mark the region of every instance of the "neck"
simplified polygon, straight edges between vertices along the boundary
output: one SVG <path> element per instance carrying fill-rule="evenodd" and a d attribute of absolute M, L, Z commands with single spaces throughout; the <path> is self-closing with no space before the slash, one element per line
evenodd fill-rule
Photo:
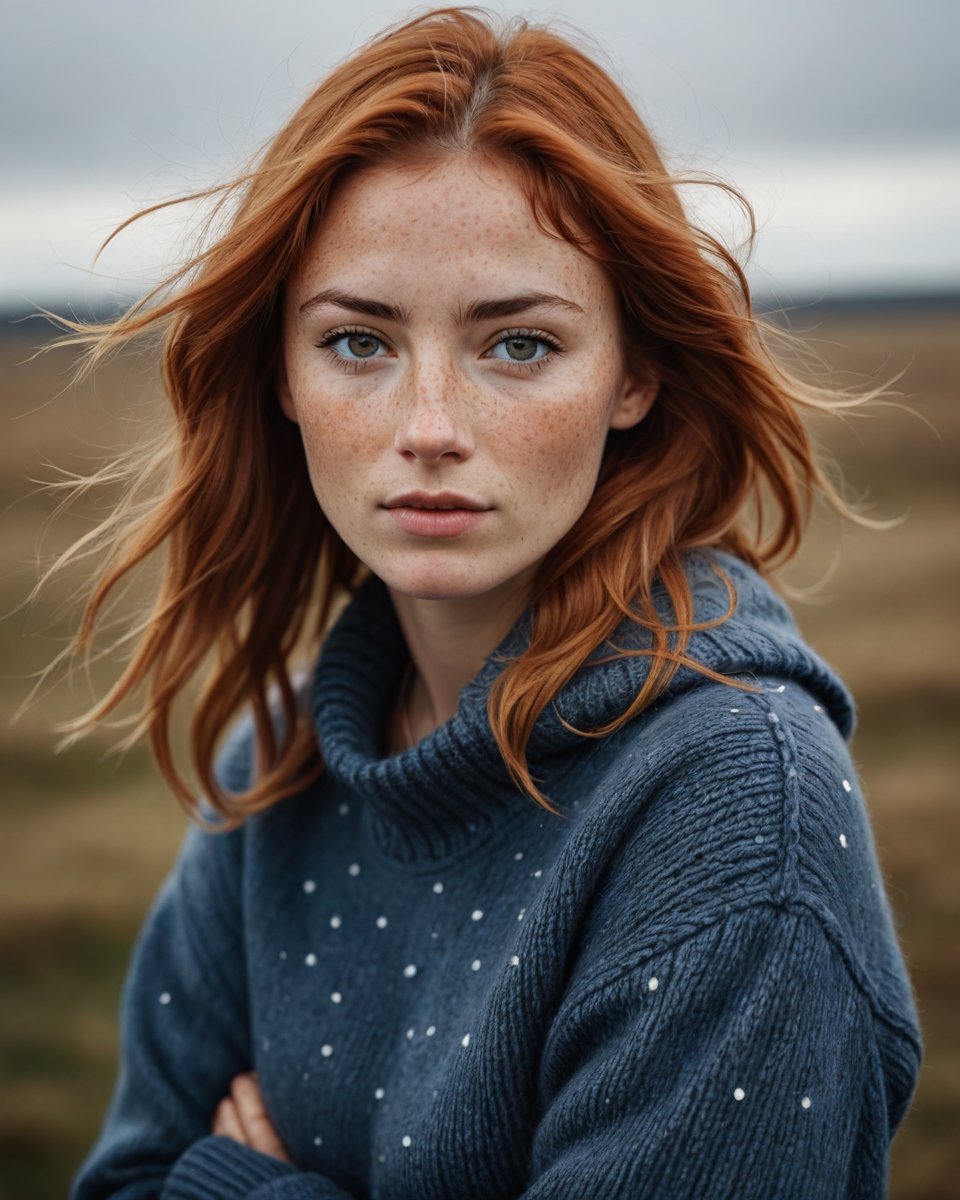
<path fill-rule="evenodd" d="M 428 599 L 409 596 L 390 589 L 390 594 L 411 658 L 413 677 L 405 696 L 399 697 L 409 729 L 407 740 L 419 741 L 452 717 L 457 709 L 460 691 L 476 674 L 513 626 L 526 604 L 527 586 L 513 581 L 480 596 L 458 599 Z"/>

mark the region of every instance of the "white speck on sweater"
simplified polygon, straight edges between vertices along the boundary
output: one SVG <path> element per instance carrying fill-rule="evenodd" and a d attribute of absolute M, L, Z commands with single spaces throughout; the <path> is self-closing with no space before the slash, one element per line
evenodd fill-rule
<path fill-rule="evenodd" d="M 436 1031 L 436 1026 L 431 1025 L 426 1028 L 425 1033 L 427 1037 L 431 1037 L 435 1035 Z"/>
<path fill-rule="evenodd" d="M 338 1004 L 342 1002 L 342 994 L 337 991 L 332 993 L 330 998 L 333 1003 Z"/>
<path fill-rule="evenodd" d="M 848 848 L 848 841 L 846 836 L 843 832 L 839 836 L 839 840 L 841 847 L 845 849 Z"/>
<path fill-rule="evenodd" d="M 330 1057 L 333 1052 L 333 1048 L 331 1044 L 326 1043 L 321 1046 L 321 1052 L 322 1056 L 326 1057 Z"/>
<path fill-rule="evenodd" d="M 313 893 L 316 889 L 316 884 L 314 880 L 310 879 L 304 881 L 302 886 L 304 893 L 309 894 Z"/>
<path fill-rule="evenodd" d="M 171 1000 L 171 994 L 165 991 L 160 994 L 158 998 L 159 1003 L 164 1006 L 170 1004 Z"/>
<path fill-rule="evenodd" d="M 413 964 L 409 964 L 403 968 L 403 973 L 405 977 L 410 978 L 414 977 L 417 973 L 417 967 Z"/>
<path fill-rule="evenodd" d="M 461 1045 L 466 1048 L 470 1042 L 470 1034 L 466 1033 L 461 1040 Z"/>
<path fill-rule="evenodd" d="M 382 929 L 386 927 L 388 923 L 387 917 L 383 915 L 377 917 L 376 922 L 377 928 Z"/>
<path fill-rule="evenodd" d="M 412 1141 L 411 1137 L 408 1135 L 404 1135 L 401 1140 L 404 1147 L 409 1147 Z"/>
<path fill-rule="evenodd" d="M 441 894 L 443 891 L 443 882 L 438 881 L 433 884 L 432 890 L 436 894 Z"/>
<path fill-rule="evenodd" d="M 471 969 L 474 971 L 478 971 L 481 966 L 481 962 L 479 959 L 475 959 L 471 964 Z"/>
<path fill-rule="evenodd" d="M 648 985 L 648 990 L 651 992 L 655 992 L 659 987 L 659 980 L 656 976 L 649 978 Z"/>
<path fill-rule="evenodd" d="M 361 869 L 359 864 L 355 863 L 349 864 L 348 871 L 349 875 L 355 877 L 359 875 Z"/>
<path fill-rule="evenodd" d="M 384 1098 L 385 1092 L 384 1087 L 377 1087 L 374 1092 L 375 1099 L 380 1100 Z"/>
<path fill-rule="evenodd" d="M 843 779 L 842 782 L 843 789 L 848 793 L 852 792 L 852 786 L 848 779 Z"/>
<path fill-rule="evenodd" d="M 304 960 L 305 964 L 309 967 L 314 967 L 317 963 L 317 956 L 311 952 L 306 955 Z"/>
<path fill-rule="evenodd" d="M 808 1110 L 811 1106 L 811 1100 L 809 1096 L 804 1096 L 800 1102 L 802 1109 Z"/>
<path fill-rule="evenodd" d="M 330 926 L 335 929 L 339 929 L 342 923 L 342 919 L 339 915 L 335 915 L 330 918 Z"/>
<path fill-rule="evenodd" d="M 745 1097 L 745 1093 L 743 1089 L 739 1087 L 736 1087 L 733 1094 L 736 1101 L 742 1101 Z"/>
<path fill-rule="evenodd" d="M 472 921 L 478 921 L 482 919 L 484 915 L 483 910 L 477 909 L 472 912 L 471 917 Z"/>
<path fill-rule="evenodd" d="M 510 959 L 510 965 L 514 967 L 519 966 L 519 955 L 513 954 Z"/>

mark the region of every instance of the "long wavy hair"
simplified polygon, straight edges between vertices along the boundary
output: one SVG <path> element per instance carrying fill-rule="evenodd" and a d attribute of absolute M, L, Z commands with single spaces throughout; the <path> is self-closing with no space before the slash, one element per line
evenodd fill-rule
<path fill-rule="evenodd" d="M 812 451 L 800 410 L 842 403 L 844 394 L 810 386 L 789 375 L 770 355 L 740 264 L 723 245 L 691 222 L 650 135 L 626 95 L 600 65 L 564 37 L 521 20 L 499 22 L 481 9 L 437 9 L 389 30 L 358 50 L 319 84 L 243 176 L 201 195 L 215 200 L 223 231 L 162 285 L 110 323 L 65 322 L 68 341 L 85 345 L 87 371 L 109 351 L 150 330 L 162 333 L 162 377 L 174 417 L 170 442 L 152 461 L 165 482 L 152 503 L 123 503 L 73 554 L 107 546 L 106 564 L 90 595 L 70 653 L 89 651 L 99 619 L 118 584 L 156 552 L 164 552 L 161 584 L 152 609 L 137 625 L 130 659 L 109 694 L 68 729 L 79 737 L 143 688 L 133 738 L 146 733 L 164 776 L 187 811 L 197 817 L 197 795 L 174 761 L 171 740 L 172 705 L 193 679 L 206 675 L 190 724 L 190 755 L 201 791 L 230 827 L 290 794 L 323 769 L 315 737 L 291 679 L 293 648 L 321 643 L 336 605 L 353 591 L 365 570 L 316 505 L 297 428 L 284 417 L 276 397 L 282 290 L 337 189 L 351 173 L 401 156 L 481 153 L 512 165 L 541 229 L 576 244 L 602 266 L 618 295 L 628 363 L 651 364 L 660 383 L 657 401 L 639 428 L 610 435 L 593 499 L 580 519 L 541 564 L 531 595 L 532 634 L 528 650 L 503 668 L 488 698 L 488 716 L 506 765 L 520 788 L 553 812 L 531 776 L 525 752 L 538 715 L 626 617 L 650 631 L 650 671 L 633 703 L 610 725 L 583 733 L 605 736 L 654 701 L 683 663 L 693 624 L 693 600 L 681 560 L 693 548 L 722 547 L 768 574 L 796 553 L 815 493 L 846 509 Z M 214 776 L 215 749 L 232 718 L 248 705 L 255 721 L 258 769 L 248 791 L 229 794 Z M 675 619 L 666 624 L 653 603 L 654 580 L 666 591 Z M 126 462 L 121 471 L 134 487 L 145 471 L 142 457 Z"/>

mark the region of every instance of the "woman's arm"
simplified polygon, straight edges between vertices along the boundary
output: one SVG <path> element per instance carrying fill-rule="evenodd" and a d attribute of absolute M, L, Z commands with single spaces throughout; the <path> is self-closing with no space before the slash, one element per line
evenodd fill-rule
<path fill-rule="evenodd" d="M 345 1193 L 323 1176 L 302 1174 L 291 1164 L 210 1132 L 221 1102 L 230 1092 L 233 1079 L 251 1070 L 239 882 L 243 832 L 209 835 L 191 827 L 177 866 L 158 894 L 138 940 L 125 983 L 121 1017 L 121 1070 L 100 1139 L 73 1182 L 72 1200 L 206 1198 L 218 1200 L 249 1196 L 265 1185 L 292 1174 L 298 1181 L 298 1194 L 316 1200 L 344 1200 Z"/>
<path fill-rule="evenodd" d="M 723 1196 L 797 1198 L 885 1197 L 887 1152 L 894 1122 L 882 1059 L 899 1055 L 902 1077 L 914 1076 L 919 1052 L 907 1037 L 885 1027 L 879 1039 L 877 1016 L 818 920 L 805 911 L 762 905 L 730 914 L 559 1012 L 546 1048 L 540 1077 L 545 1111 L 533 1141 L 531 1181 L 523 1200 L 557 1200 L 591 1195 L 709 1200 Z"/>

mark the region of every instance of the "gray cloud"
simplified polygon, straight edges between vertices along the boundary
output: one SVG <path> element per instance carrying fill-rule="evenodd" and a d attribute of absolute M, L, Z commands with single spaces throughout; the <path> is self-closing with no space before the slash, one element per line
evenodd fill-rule
<path fill-rule="evenodd" d="M 162 4 L 49 0 L 42 5 L 11 5 L 6 12 L 0 76 L 0 103 L 6 116 L 0 146 L 6 173 L 37 178 L 126 174 L 133 183 L 143 174 L 171 169 L 222 171 L 274 128 L 309 84 L 360 41 L 407 10 L 363 2 L 347 6 L 307 5 L 301 0 L 206 0 L 201 4 L 167 0 Z M 865 148 L 960 138 L 960 89 L 956 88 L 960 6 L 953 0 L 873 0 L 869 3 L 820 0 L 787 3 L 782 0 L 690 0 L 637 7 L 615 0 L 553 6 L 545 15 L 558 14 L 584 26 L 606 47 L 658 132 L 685 151 L 723 154 L 724 150 L 850 145 Z"/>

